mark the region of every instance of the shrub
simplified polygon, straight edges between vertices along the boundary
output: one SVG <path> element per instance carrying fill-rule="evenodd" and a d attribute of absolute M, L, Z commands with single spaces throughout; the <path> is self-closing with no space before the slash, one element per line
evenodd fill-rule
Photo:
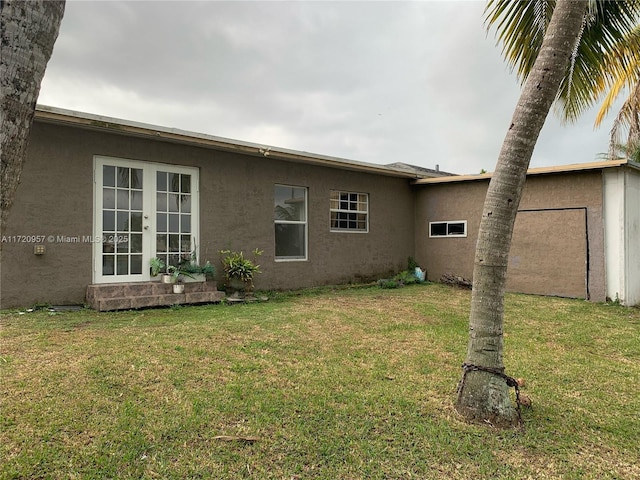
<path fill-rule="evenodd" d="M 396 274 L 392 279 L 382 279 L 378 281 L 378 286 L 389 289 L 394 288 L 398 288 L 403 286 L 418 283 L 421 281 L 415 276 L 415 271 L 410 271 L 406 270 Z"/>

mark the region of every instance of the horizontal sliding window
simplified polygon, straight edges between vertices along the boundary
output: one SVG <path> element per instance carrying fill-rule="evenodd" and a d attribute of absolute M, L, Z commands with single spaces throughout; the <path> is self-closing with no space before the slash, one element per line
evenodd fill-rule
<path fill-rule="evenodd" d="M 368 194 L 333 190 L 330 193 L 330 205 L 331 231 L 368 232 Z"/>
<path fill-rule="evenodd" d="M 440 222 L 429 222 L 429 237 L 467 237 L 467 221 L 442 221 Z"/>

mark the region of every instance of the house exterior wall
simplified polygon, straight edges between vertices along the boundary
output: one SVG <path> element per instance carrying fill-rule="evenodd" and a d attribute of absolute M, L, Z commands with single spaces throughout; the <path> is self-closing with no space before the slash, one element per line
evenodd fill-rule
<path fill-rule="evenodd" d="M 622 304 L 632 306 L 640 303 L 640 251 L 637 247 L 640 243 L 640 211 L 637 207 L 640 203 L 640 175 L 637 171 L 630 169 L 611 169 L 604 172 L 604 203 L 606 227 L 605 249 L 606 261 L 606 295 L 610 300 L 619 300 Z"/>
<path fill-rule="evenodd" d="M 405 268 L 407 259 L 414 251 L 414 196 L 407 179 L 219 151 L 195 146 L 139 138 L 103 131 L 84 129 L 35 121 L 33 127 L 26 162 L 6 230 L 3 234 L 6 238 L 41 235 L 44 241 L 8 242 L 3 243 L 0 295 L 0 308 L 9 308 L 42 302 L 53 304 L 83 304 L 87 285 L 92 282 L 93 244 L 82 240 L 93 235 L 93 167 L 95 155 L 196 167 L 200 173 L 200 260 L 212 260 L 221 274 L 219 250 L 228 248 L 248 252 L 258 247 L 265 252 L 259 259 L 263 273 L 257 276 L 255 283 L 257 289 L 283 289 L 371 280 Z M 308 259 L 304 261 L 275 261 L 274 216 L 274 184 L 308 187 Z M 369 193 L 369 233 L 330 233 L 329 193 L 331 189 Z M 46 249 L 45 255 L 34 255 L 34 243 L 43 244 Z"/>
<path fill-rule="evenodd" d="M 626 198 L 625 205 L 625 244 L 626 296 L 624 304 L 630 306 L 640 304 L 640 207 L 640 174 L 635 170 L 625 169 L 627 177 L 625 193 Z"/>
<path fill-rule="evenodd" d="M 625 230 L 624 226 L 625 220 L 625 172 L 621 169 L 613 169 L 604 172 L 603 177 L 605 221 L 606 291 L 607 298 L 613 300 L 625 301 L 626 294 L 625 285 Z"/>
<path fill-rule="evenodd" d="M 587 275 L 588 258 L 587 253 L 588 243 L 586 209 L 582 208 L 575 209 L 523 210 L 518 213 L 514 229 L 514 241 L 510 251 L 507 287 L 508 291 L 525 292 L 533 294 L 586 298 L 588 294 Z"/>
<path fill-rule="evenodd" d="M 602 200 L 602 177 L 599 171 L 532 176 L 527 180 L 515 226 L 508 274 L 507 290 L 530 293 L 567 296 L 584 298 L 588 287 L 589 298 L 598 301 L 605 299 L 604 244 Z M 426 269 L 429 280 L 438 280 L 446 272 L 468 279 L 472 278 L 476 241 L 488 179 L 470 181 L 428 184 L 418 187 L 416 205 L 416 260 Z M 429 221 L 467 221 L 467 237 L 429 238 Z M 553 250 L 572 254 L 573 258 L 559 266 L 555 264 L 562 253 L 557 258 L 550 254 Z"/>

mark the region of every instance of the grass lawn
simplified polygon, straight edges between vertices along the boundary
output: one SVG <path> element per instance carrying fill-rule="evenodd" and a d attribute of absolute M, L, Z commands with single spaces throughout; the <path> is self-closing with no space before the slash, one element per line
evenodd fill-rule
<path fill-rule="evenodd" d="M 390 291 L 377 288 L 325 289 L 273 295 L 269 302 L 234 306 L 219 305 L 112 313 L 70 312 L 3 313 L 0 318 L 0 479 L 103 479 L 108 478 L 321 479 L 639 479 L 640 473 L 640 310 L 576 300 L 510 295 L 506 299 L 505 362 L 508 374 L 527 380 L 523 392 L 533 400 L 533 408 L 523 410 L 525 431 L 502 431 L 461 422 L 452 406 L 466 348 L 470 292 L 428 283 Z"/>

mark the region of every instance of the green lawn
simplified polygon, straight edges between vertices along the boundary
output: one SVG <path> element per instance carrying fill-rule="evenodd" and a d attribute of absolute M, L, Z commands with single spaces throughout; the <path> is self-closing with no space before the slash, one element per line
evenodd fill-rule
<path fill-rule="evenodd" d="M 523 410 L 525 431 L 502 431 L 461 422 L 452 406 L 466 348 L 470 292 L 433 284 L 386 291 L 378 288 L 324 289 L 273 295 L 269 302 L 230 306 L 222 305 L 113 313 L 79 312 L 2 313 L 1 321 L 0 479 L 204 478 L 209 479 L 498 479 L 552 478 L 571 479 L 640 479 L 640 311 L 612 305 L 510 294 L 506 299 L 505 360 L 508 375 L 525 378 L 524 393 L 532 399 L 534 408 Z"/>

